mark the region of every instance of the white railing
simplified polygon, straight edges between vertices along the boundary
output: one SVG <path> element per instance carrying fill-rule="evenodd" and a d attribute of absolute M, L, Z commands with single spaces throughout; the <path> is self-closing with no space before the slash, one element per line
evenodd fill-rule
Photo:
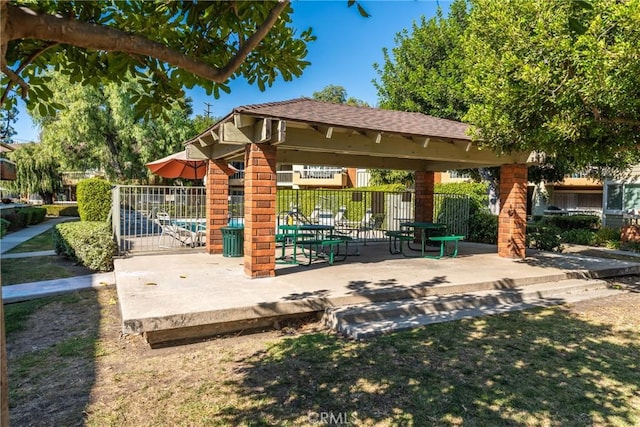
<path fill-rule="evenodd" d="M 293 171 L 277 171 L 277 185 L 291 185 L 293 182 Z"/>
<path fill-rule="evenodd" d="M 300 173 L 300 179 L 333 179 L 336 174 L 343 174 L 343 168 L 319 168 L 317 169 L 303 169 Z"/>

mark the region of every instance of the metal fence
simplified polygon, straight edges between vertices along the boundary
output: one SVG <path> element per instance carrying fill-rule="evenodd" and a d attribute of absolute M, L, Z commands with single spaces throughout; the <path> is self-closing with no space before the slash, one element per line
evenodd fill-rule
<path fill-rule="evenodd" d="M 206 210 L 205 187 L 118 186 L 113 191 L 113 209 L 112 214 L 115 233 L 121 253 L 148 252 L 196 248 L 204 243 Z M 298 190 L 290 189 L 277 190 L 276 226 L 294 223 L 315 223 L 329 225 L 344 229 L 367 231 L 359 234 L 359 238 L 372 241 L 385 239 L 385 230 L 399 230 L 400 223 L 414 221 L 415 193 L 411 191 L 401 192 L 361 191 L 356 188 L 339 190 L 311 189 Z M 469 199 L 466 195 L 444 194 L 434 194 L 434 222 L 446 224 L 448 232 L 468 236 Z M 229 220 L 231 224 L 242 224 L 244 219 L 244 196 L 232 194 L 229 198 Z"/>
<path fill-rule="evenodd" d="M 204 229 L 206 222 L 206 212 L 205 187 L 124 186 L 117 186 L 112 191 L 112 216 L 114 233 L 118 243 L 120 254 L 134 252 L 138 253 L 190 249 L 201 246 L 204 242 Z"/>

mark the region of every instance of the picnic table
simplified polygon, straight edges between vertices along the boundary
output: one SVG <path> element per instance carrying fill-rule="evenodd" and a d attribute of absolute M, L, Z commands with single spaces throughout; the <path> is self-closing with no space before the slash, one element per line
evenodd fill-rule
<path fill-rule="evenodd" d="M 301 254 L 307 258 L 306 265 L 310 265 L 314 259 L 327 258 L 331 266 L 336 261 L 342 261 L 346 258 L 348 250 L 348 244 L 351 238 L 340 236 L 333 233 L 335 227 L 331 225 L 315 224 L 302 224 L 298 225 L 283 225 L 279 226 L 279 233 L 276 234 L 276 242 L 281 244 L 281 254 L 275 261 L 279 263 L 290 264 L 301 264 L 298 259 L 298 254 Z M 287 257 L 285 253 L 287 244 L 293 245 L 293 252 L 291 257 Z M 340 255 L 339 244 L 345 244 L 345 251 L 341 258 L 336 258 Z"/>

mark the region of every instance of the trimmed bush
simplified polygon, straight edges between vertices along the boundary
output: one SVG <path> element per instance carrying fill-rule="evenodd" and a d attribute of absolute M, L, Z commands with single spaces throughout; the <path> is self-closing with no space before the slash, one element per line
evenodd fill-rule
<path fill-rule="evenodd" d="M 46 217 L 47 211 L 46 209 L 39 207 L 32 207 L 23 210 L 28 214 L 28 220 L 27 225 L 33 225 L 38 224 L 44 221 Z"/>
<path fill-rule="evenodd" d="M 490 213 L 488 210 L 481 209 L 469 215 L 469 235 L 467 240 L 474 242 L 490 244 L 497 244 L 498 224 L 498 217 Z"/>
<path fill-rule="evenodd" d="M 111 207 L 111 184 L 106 180 L 99 178 L 91 178 L 82 180 L 78 183 L 76 192 L 77 196 L 79 214 L 82 221 L 107 221 Z"/>
<path fill-rule="evenodd" d="M 528 247 L 539 250 L 560 252 L 563 251 L 561 234 L 562 230 L 559 228 L 554 226 L 537 223 L 527 225 L 527 233 L 526 238 Z"/>
<path fill-rule="evenodd" d="M 544 216 L 540 222 L 543 225 L 556 227 L 563 231 L 576 229 L 597 230 L 600 226 L 600 217 L 593 215 L 570 215 L 566 216 L 554 215 L 547 215 L 549 216 Z"/>
<path fill-rule="evenodd" d="M 7 220 L 3 218 L 0 218 L 0 238 L 4 237 L 7 232 L 9 228 L 10 222 Z"/>
<path fill-rule="evenodd" d="M 55 226 L 53 232 L 53 241 L 56 253 L 67 257 L 77 262 L 94 271 L 109 271 L 113 270 L 113 259 L 117 250 L 117 245 L 113 239 L 110 227 L 105 221 L 82 221 L 78 222 L 63 223 Z"/>
<path fill-rule="evenodd" d="M 78 205 L 57 205 L 43 205 L 42 208 L 46 209 L 47 216 L 54 216 L 58 217 L 63 216 L 79 216 L 78 209 Z"/>
<path fill-rule="evenodd" d="M 568 243 L 581 245 L 594 246 L 596 239 L 596 234 L 594 231 L 586 229 L 572 229 L 561 232 L 561 237 L 563 242 Z"/>
<path fill-rule="evenodd" d="M 1 212 L 1 217 L 9 222 L 8 231 L 16 231 L 26 227 L 28 223 L 30 215 L 26 211 L 26 209 L 15 208 L 17 209 L 3 210 Z"/>

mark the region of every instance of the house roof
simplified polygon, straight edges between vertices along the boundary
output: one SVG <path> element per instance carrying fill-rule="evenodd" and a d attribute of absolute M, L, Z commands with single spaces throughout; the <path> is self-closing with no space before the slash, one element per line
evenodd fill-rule
<path fill-rule="evenodd" d="M 469 125 L 451 120 L 439 118 L 416 112 L 407 112 L 341 104 L 319 101 L 306 98 L 298 98 L 286 101 L 240 106 L 236 108 L 232 112 L 259 116 L 297 121 L 320 125 L 328 125 L 353 129 L 375 131 L 403 135 L 413 135 L 420 136 L 424 135 L 470 141 L 471 137 L 467 133 Z"/>
<path fill-rule="evenodd" d="M 529 153 L 497 153 L 478 147 L 469 134 L 470 126 L 461 122 L 433 117 L 421 113 L 397 111 L 324 102 L 305 98 L 241 106 L 235 108 L 226 116 L 205 131 L 185 143 L 189 158 L 231 161 L 244 161 L 246 144 L 268 144 L 277 146 L 277 162 L 284 164 L 300 164 L 392 169 L 445 171 L 454 169 L 486 167 L 512 163 L 523 163 L 529 161 Z"/>

